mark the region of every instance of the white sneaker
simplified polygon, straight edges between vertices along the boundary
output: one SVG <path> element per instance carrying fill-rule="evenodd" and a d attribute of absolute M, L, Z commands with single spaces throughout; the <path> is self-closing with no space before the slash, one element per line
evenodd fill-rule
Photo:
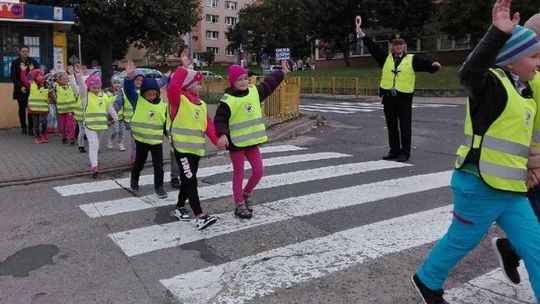
<path fill-rule="evenodd" d="M 118 145 L 119 147 L 119 151 L 125 151 L 126 149 L 123 143 L 119 143 Z"/>
<path fill-rule="evenodd" d="M 113 149 L 114 147 L 114 139 L 110 138 L 109 138 L 107 144 L 107 146 L 109 149 Z"/>
<path fill-rule="evenodd" d="M 171 215 L 175 217 L 179 220 L 182 221 L 190 221 L 191 217 L 188 210 L 186 208 L 182 207 L 183 208 L 175 208 L 171 213 Z"/>
<path fill-rule="evenodd" d="M 213 224 L 217 221 L 217 218 L 206 214 L 204 214 L 199 217 L 199 218 L 196 219 L 195 224 L 198 231 L 202 230 L 208 227 Z"/>

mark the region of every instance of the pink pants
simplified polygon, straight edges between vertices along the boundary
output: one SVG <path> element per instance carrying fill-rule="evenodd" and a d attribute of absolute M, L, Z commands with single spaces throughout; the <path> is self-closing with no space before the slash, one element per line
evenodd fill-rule
<path fill-rule="evenodd" d="M 66 114 L 58 114 L 58 115 L 60 122 L 60 135 L 62 139 L 64 139 L 68 138 L 73 141 L 75 137 L 75 124 L 74 117 L 73 113 L 68 113 Z"/>
<path fill-rule="evenodd" d="M 264 170 L 261 156 L 258 146 L 248 148 L 229 152 L 233 168 L 233 180 L 232 184 L 234 204 L 239 205 L 244 202 L 243 193 L 251 194 L 255 187 L 261 179 L 264 173 Z M 244 158 L 247 159 L 252 169 L 252 173 L 246 185 L 242 190 L 244 175 Z"/>

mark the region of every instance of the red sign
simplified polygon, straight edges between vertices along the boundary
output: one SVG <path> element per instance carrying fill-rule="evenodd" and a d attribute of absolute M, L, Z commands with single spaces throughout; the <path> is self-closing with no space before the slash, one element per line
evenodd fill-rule
<path fill-rule="evenodd" d="M 24 8 L 23 3 L 14 3 L 0 2 L 0 18 L 21 19 L 24 17 Z"/>

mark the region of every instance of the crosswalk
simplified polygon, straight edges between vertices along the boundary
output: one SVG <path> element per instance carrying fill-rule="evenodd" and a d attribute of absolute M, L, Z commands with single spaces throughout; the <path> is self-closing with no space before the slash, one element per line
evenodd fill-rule
<path fill-rule="evenodd" d="M 361 112 L 373 112 L 383 110 L 383 106 L 381 103 L 359 102 L 327 102 L 323 103 L 306 103 L 300 105 L 300 110 L 310 112 L 332 113 L 345 114 L 349 114 Z M 451 107 L 457 107 L 457 105 L 447 104 L 437 104 L 421 103 L 417 103 L 412 106 L 414 108 L 428 108 Z"/>
<path fill-rule="evenodd" d="M 216 224 L 203 231 L 195 231 L 193 223 L 176 221 L 171 218 L 168 222 L 137 225 L 123 228 L 122 224 L 111 225 L 115 230 L 106 235 L 128 259 L 153 259 L 157 253 L 202 241 L 217 240 L 237 233 L 254 232 L 272 225 L 286 226 L 301 218 L 348 210 L 363 205 L 377 206 L 386 199 L 437 191 L 449 187 L 451 171 L 415 174 L 413 164 L 384 161 L 371 161 L 355 162 L 350 154 L 331 152 L 311 152 L 308 148 L 284 145 L 263 147 L 265 168 L 275 171 L 263 177 L 256 190 L 256 194 L 288 187 L 298 187 L 325 181 L 354 178 L 358 181 L 355 185 L 334 186 L 327 189 L 308 188 L 310 192 L 287 195 L 275 200 L 263 201 L 255 205 L 254 217 L 249 220 L 241 220 L 234 217 L 231 206 L 224 212 L 213 214 L 219 218 Z M 451 205 L 447 205 L 371 222 L 299 241 L 262 250 L 233 259 L 156 279 L 164 289 L 182 303 L 251 303 L 280 291 L 316 280 L 320 280 L 351 267 L 360 267 L 364 264 L 394 254 L 398 254 L 437 241 L 446 230 L 451 220 Z M 524 282 L 518 286 L 508 284 L 498 269 L 494 269 L 447 291 L 447 297 L 451 303 L 535 303 L 524 269 L 520 269 Z M 117 216 L 140 212 L 152 214 L 159 208 L 172 208 L 176 201 L 177 191 L 168 191 L 169 199 L 160 200 L 154 195 L 133 196 L 125 190 L 125 195 L 119 199 L 81 203 L 78 207 L 90 221 L 113 222 Z M 200 176 L 210 177 L 219 182 L 198 188 L 203 207 L 210 201 L 231 196 L 230 164 L 200 168 Z M 60 186 L 54 188 L 61 197 L 69 198 L 110 191 L 123 191 L 127 186 L 125 178 Z M 364 177 L 377 172 L 389 177 L 401 171 L 400 177 L 372 181 Z M 152 176 L 141 176 L 141 184 L 148 185 L 152 183 Z M 418 255 L 424 256 L 426 251 L 418 251 Z"/>

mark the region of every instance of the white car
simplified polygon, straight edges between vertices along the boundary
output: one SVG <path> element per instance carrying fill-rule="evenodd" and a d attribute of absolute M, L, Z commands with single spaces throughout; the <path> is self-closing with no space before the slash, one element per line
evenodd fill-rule
<path fill-rule="evenodd" d="M 263 69 L 263 75 L 267 75 L 273 72 L 277 71 L 282 70 L 282 69 L 281 65 L 269 65 Z"/>
<path fill-rule="evenodd" d="M 205 79 L 210 80 L 222 80 L 223 78 L 223 77 L 211 71 L 203 70 L 201 71 Z"/>

